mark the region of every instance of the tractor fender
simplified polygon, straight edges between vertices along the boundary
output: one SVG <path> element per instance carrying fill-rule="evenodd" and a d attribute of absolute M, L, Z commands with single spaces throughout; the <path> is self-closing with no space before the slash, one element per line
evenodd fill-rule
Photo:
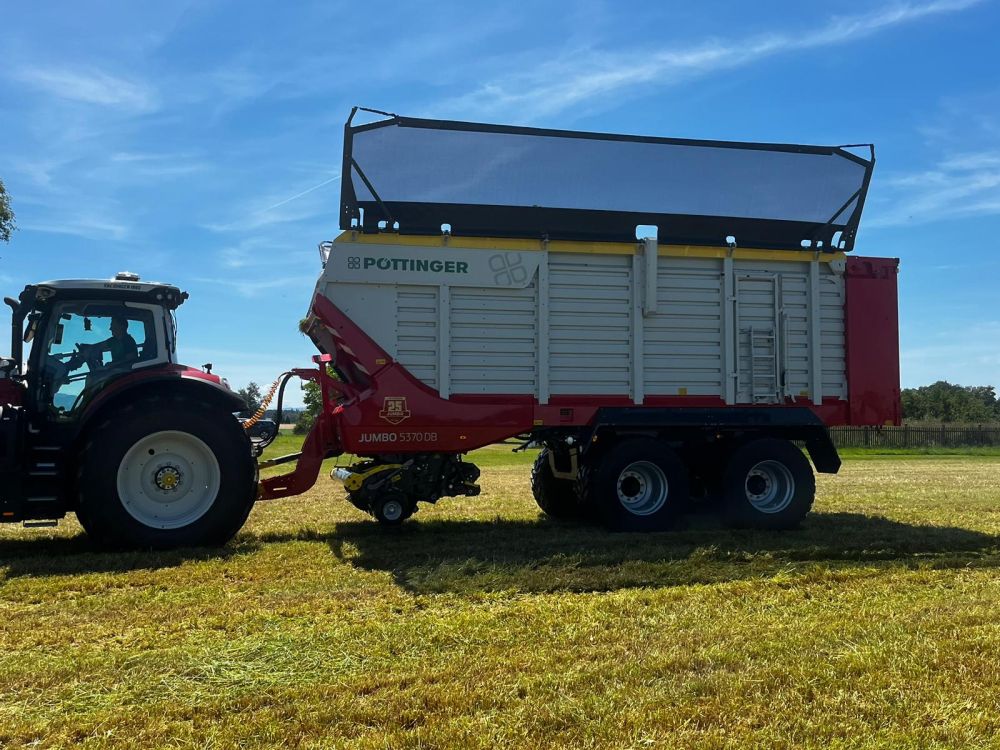
<path fill-rule="evenodd" d="M 74 442 L 97 420 L 124 404 L 149 396 L 179 396 L 214 406 L 223 412 L 236 412 L 246 408 L 243 400 L 223 383 L 220 377 L 191 368 L 174 366 L 167 368 L 158 368 L 145 371 L 136 371 L 124 377 L 115 379 L 99 392 L 85 407 L 78 422 Z"/>

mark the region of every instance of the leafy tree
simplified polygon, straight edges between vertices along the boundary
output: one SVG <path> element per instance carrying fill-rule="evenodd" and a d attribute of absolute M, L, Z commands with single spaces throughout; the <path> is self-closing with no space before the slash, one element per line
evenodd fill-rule
<path fill-rule="evenodd" d="M 294 434 L 306 434 L 311 428 L 322 408 L 322 396 L 321 389 L 318 383 L 311 381 L 307 381 L 304 386 L 304 390 L 303 399 L 305 408 L 299 416 L 294 428 Z"/>
<path fill-rule="evenodd" d="M 259 386 L 255 381 L 251 381 L 245 386 L 237 391 L 237 395 L 242 398 L 246 405 L 246 412 L 253 414 L 260 408 L 262 401 L 262 394 Z"/>
<path fill-rule="evenodd" d="M 904 419 L 915 421 L 925 421 L 977 423 L 1000 421 L 1000 402 L 993 386 L 961 386 L 943 381 L 939 381 L 931 385 L 903 390 L 901 395 Z"/>
<path fill-rule="evenodd" d="M 12 233 L 16 228 L 14 213 L 11 208 L 9 197 L 2 180 L 0 180 L 0 241 L 9 242 Z"/>

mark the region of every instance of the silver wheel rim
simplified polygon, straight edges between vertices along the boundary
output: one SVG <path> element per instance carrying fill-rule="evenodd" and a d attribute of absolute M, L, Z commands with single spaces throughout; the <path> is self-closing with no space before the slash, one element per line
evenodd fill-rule
<path fill-rule="evenodd" d="M 795 481 L 789 468 L 779 461 L 767 460 L 758 463 L 748 472 L 745 483 L 746 498 L 757 511 L 768 514 L 778 513 L 786 509 L 792 502 L 795 492 Z"/>
<path fill-rule="evenodd" d="M 397 500 L 389 500 L 382 505 L 382 514 L 386 521 L 396 521 L 400 519 L 403 514 L 403 507 L 401 502 Z"/>
<path fill-rule="evenodd" d="M 637 461 L 627 466 L 620 474 L 617 483 L 617 493 L 619 502 L 630 513 L 637 516 L 647 516 L 657 512 L 666 504 L 669 492 L 668 482 L 662 469 L 654 463 L 646 461 Z"/>
<path fill-rule="evenodd" d="M 161 431 L 146 436 L 137 441 L 126 453 L 119 466 L 117 477 L 118 496 L 125 510 L 137 521 L 151 528 L 174 529 L 185 527 L 200 519 L 214 504 L 220 489 L 221 473 L 217 459 L 207 444 L 192 434 L 179 431 Z"/>

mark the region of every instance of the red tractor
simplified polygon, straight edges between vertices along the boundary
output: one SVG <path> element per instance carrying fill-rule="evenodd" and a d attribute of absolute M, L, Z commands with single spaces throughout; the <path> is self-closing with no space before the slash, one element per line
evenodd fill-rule
<path fill-rule="evenodd" d="M 256 455 L 268 437 L 253 441 L 234 414 L 246 405 L 211 368 L 197 369 L 176 363 L 176 328 L 174 312 L 188 296 L 175 286 L 140 281 L 135 274 L 121 273 L 110 281 L 64 280 L 28 285 L 17 299 L 5 298 L 12 311 L 12 356 L 0 360 L 0 404 L 2 449 L 0 519 L 6 522 L 52 520 L 74 511 L 88 534 L 99 542 L 113 546 L 172 547 L 226 542 L 243 524 L 256 498 Z"/>

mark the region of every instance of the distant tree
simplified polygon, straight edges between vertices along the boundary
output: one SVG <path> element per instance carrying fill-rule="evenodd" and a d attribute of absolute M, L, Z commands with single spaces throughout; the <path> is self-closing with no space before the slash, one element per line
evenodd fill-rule
<path fill-rule="evenodd" d="M 0 241 L 9 242 L 13 231 L 16 230 L 15 217 L 10 205 L 9 195 L 6 191 L 3 181 L 0 179 Z"/>
<path fill-rule="evenodd" d="M 310 380 L 304 384 L 303 392 L 304 409 L 299 416 L 294 428 L 294 434 L 306 434 L 311 428 L 319 414 L 322 407 L 322 394 L 319 384 Z"/>
<path fill-rule="evenodd" d="M 962 386 L 943 381 L 939 381 L 931 385 L 903 390 L 901 396 L 904 419 L 915 421 L 936 421 L 944 423 L 958 422 L 975 423 L 1000 421 L 1000 406 L 994 386 Z"/>
<path fill-rule="evenodd" d="M 245 386 L 237 391 L 237 395 L 242 398 L 246 405 L 246 412 L 250 414 L 254 413 L 260 408 L 262 401 L 262 394 L 260 388 L 256 382 L 251 381 Z"/>

